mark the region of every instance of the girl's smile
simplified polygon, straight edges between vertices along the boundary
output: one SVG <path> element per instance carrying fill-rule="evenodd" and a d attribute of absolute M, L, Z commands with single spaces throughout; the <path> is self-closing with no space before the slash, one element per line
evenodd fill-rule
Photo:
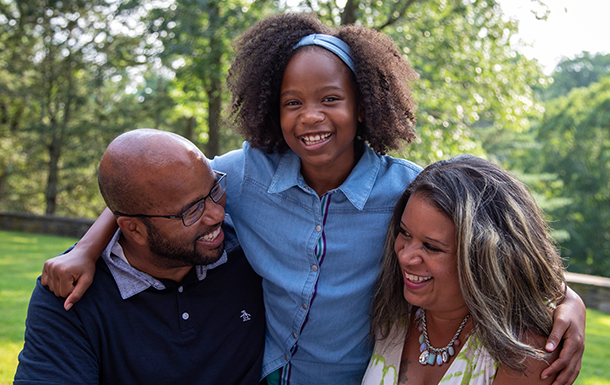
<path fill-rule="evenodd" d="M 304 47 L 299 50 L 288 63 L 282 81 L 280 99 L 280 119 L 283 136 L 287 144 L 301 159 L 302 167 L 301 171 L 306 181 L 320 193 L 315 186 L 319 178 L 329 179 L 325 176 L 332 176 L 335 185 L 328 188 L 336 188 L 346 179 L 355 165 L 354 144 L 358 122 L 358 107 L 356 91 L 350 70 L 341 60 L 332 53 L 320 47 Z"/>

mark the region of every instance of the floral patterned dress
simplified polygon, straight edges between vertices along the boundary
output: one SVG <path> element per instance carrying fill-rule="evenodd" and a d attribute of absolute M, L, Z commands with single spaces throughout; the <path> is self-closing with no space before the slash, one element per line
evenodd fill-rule
<path fill-rule="evenodd" d="M 453 362 L 439 383 L 445 385 L 481 385 L 492 384 L 499 364 L 492 358 L 475 337 L 469 337 L 464 346 L 457 354 Z M 406 333 L 405 329 L 394 327 L 386 339 L 376 341 L 375 348 L 361 385 L 397 385 L 402 354 Z"/>

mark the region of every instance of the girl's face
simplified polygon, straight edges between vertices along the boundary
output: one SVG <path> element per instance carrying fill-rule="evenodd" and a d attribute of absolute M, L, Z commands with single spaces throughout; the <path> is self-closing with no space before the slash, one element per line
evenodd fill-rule
<path fill-rule="evenodd" d="M 334 54 L 320 47 L 313 49 L 306 48 L 295 54 L 287 66 L 282 81 L 280 95 L 280 122 L 284 138 L 289 147 L 301 158 L 303 168 L 311 172 L 321 171 L 324 167 L 328 171 L 349 173 L 355 164 L 354 155 L 354 143 L 358 121 L 358 105 L 355 88 L 350 76 L 349 68 Z"/>
<path fill-rule="evenodd" d="M 455 227 L 452 221 L 443 213 L 415 192 L 409 199 L 401 218 L 400 229 L 394 247 L 402 272 L 404 283 L 404 298 L 413 305 L 432 311 L 445 312 L 461 310 L 466 306 L 460 290 L 457 267 L 457 250 L 455 238 Z"/>

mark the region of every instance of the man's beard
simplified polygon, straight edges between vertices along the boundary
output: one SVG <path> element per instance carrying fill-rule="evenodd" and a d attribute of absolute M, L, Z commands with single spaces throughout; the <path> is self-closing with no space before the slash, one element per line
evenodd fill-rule
<path fill-rule="evenodd" d="M 162 258 L 162 261 L 154 262 L 160 267 L 194 266 L 197 265 L 209 265 L 219 260 L 223 253 L 224 249 L 224 241 L 218 248 L 201 251 L 197 249 L 197 239 L 211 230 L 211 228 L 194 238 L 191 243 L 184 241 L 180 242 L 170 240 L 163 236 L 153 224 L 146 224 L 148 231 L 148 245 L 151 252 L 156 255 Z"/>

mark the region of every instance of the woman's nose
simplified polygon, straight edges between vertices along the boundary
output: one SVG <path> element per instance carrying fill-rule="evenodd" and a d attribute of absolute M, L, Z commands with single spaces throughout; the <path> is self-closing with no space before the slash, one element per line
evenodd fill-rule
<path fill-rule="evenodd" d="M 396 251 L 398 258 L 400 263 L 410 265 L 420 264 L 423 260 L 421 256 L 421 249 L 412 243 L 406 243 Z"/>

